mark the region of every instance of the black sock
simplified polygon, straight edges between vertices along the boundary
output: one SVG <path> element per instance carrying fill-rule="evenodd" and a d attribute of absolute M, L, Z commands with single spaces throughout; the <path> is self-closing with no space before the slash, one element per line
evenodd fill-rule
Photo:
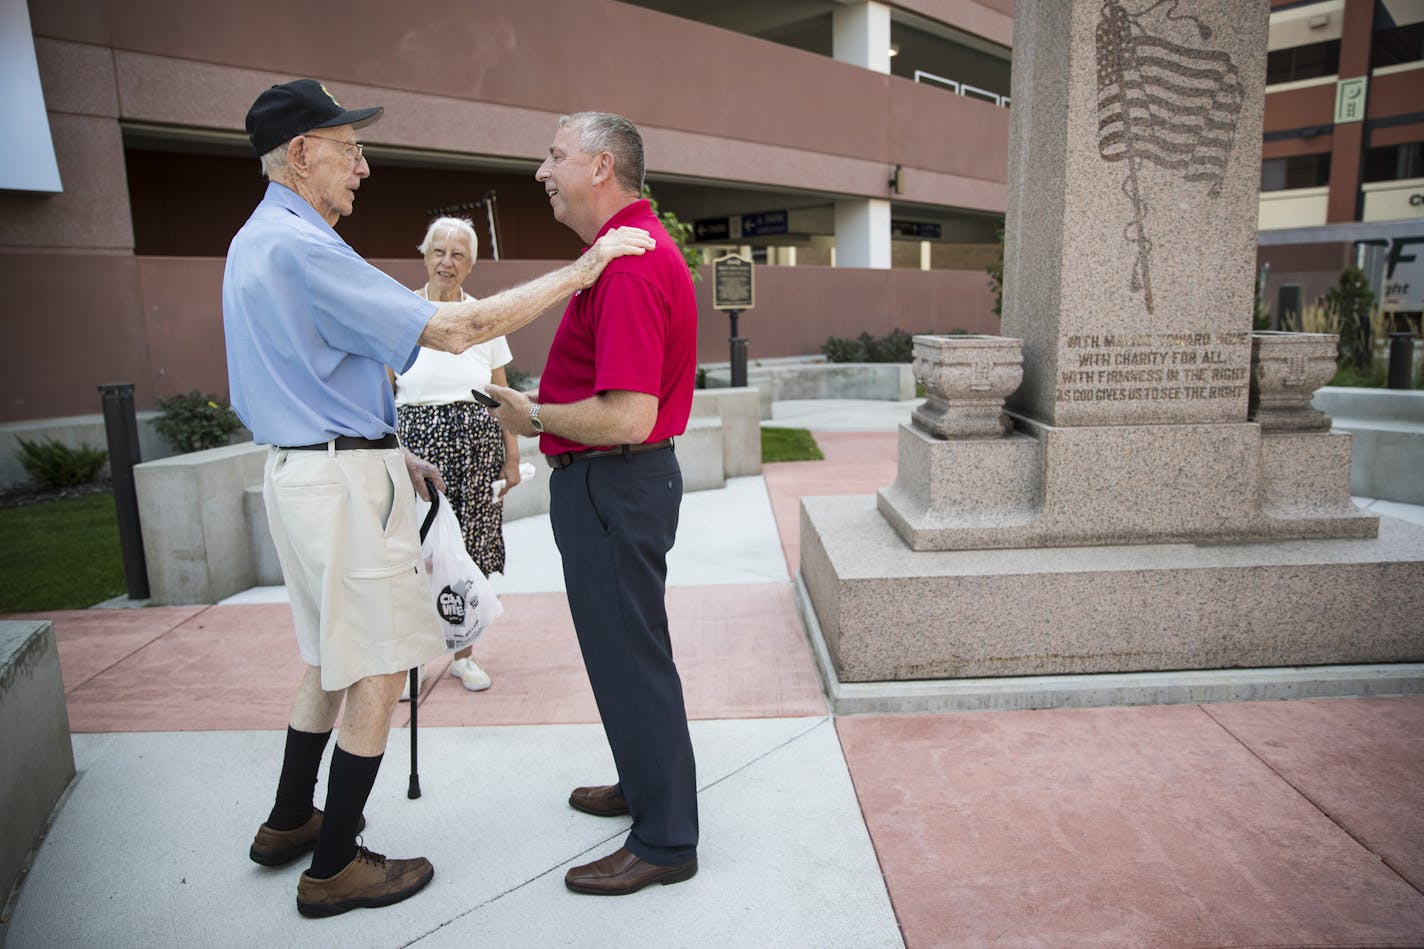
<path fill-rule="evenodd" d="M 313 808 L 313 796 L 322 755 L 331 734 L 330 730 L 323 733 L 311 733 L 298 731 L 288 726 L 283 763 L 274 805 L 266 822 L 269 828 L 280 831 L 296 829 L 301 826 L 310 818 Z"/>
<path fill-rule="evenodd" d="M 318 879 L 328 878 L 340 872 L 354 858 L 356 851 L 355 841 L 363 811 L 377 775 L 383 756 L 367 757 L 352 755 L 338 745 L 334 752 L 328 779 L 328 794 L 322 828 L 308 875 Z"/>

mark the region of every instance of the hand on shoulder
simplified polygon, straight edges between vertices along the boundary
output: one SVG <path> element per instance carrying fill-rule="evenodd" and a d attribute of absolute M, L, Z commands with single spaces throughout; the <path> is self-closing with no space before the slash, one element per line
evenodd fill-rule
<path fill-rule="evenodd" d="M 582 284 L 585 288 L 591 285 L 610 261 L 625 255 L 642 255 L 656 246 L 656 241 L 645 229 L 624 226 L 612 229 L 599 238 L 580 260 Z"/>

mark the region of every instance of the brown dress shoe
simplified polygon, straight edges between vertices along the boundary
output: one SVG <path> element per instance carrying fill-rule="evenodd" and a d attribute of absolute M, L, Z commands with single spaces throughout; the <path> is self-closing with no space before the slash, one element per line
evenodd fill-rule
<path fill-rule="evenodd" d="M 323 822 L 323 811 L 313 808 L 312 814 L 305 824 L 295 829 L 282 831 L 273 830 L 265 823 L 260 826 L 249 851 L 249 856 L 252 861 L 265 866 L 274 867 L 285 865 L 305 853 L 315 848 Z M 358 833 L 365 828 L 364 814 L 359 820 Z"/>
<path fill-rule="evenodd" d="M 300 876 L 297 894 L 297 908 L 306 917 L 330 917 L 357 908 L 387 906 L 404 900 L 421 890 L 433 879 L 433 866 L 423 857 L 408 859 L 390 859 L 358 846 L 356 855 L 350 863 L 332 878 L 315 880 L 306 871 Z"/>
<path fill-rule="evenodd" d="M 608 786 L 580 787 L 573 790 L 569 799 L 569 804 L 576 809 L 597 816 L 617 816 L 629 814 L 625 799 L 617 792 L 617 784 Z"/>
<path fill-rule="evenodd" d="M 570 869 L 566 874 L 566 887 L 574 892 L 597 895 L 623 895 L 635 892 L 654 881 L 665 885 L 685 881 L 696 874 L 698 867 L 696 858 L 682 865 L 670 866 L 657 865 L 642 860 L 625 848 L 621 848 L 610 855 L 588 864 Z"/>

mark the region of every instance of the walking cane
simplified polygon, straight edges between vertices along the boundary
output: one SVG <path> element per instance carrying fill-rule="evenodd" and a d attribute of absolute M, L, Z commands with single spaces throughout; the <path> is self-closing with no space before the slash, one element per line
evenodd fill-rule
<path fill-rule="evenodd" d="M 419 667 L 409 670 L 410 682 L 410 750 L 411 770 L 407 795 L 409 799 L 418 799 L 421 795 L 418 771 L 417 754 L 417 726 L 419 691 Z"/>
<path fill-rule="evenodd" d="M 410 775 L 407 795 L 408 799 L 418 799 L 421 795 L 418 770 L 418 711 L 420 666 L 409 670 L 410 716 Z M 431 506 L 420 528 L 419 536 L 422 544 L 435 518 L 439 503 L 439 494 L 434 484 L 427 478 L 426 484 Z"/>

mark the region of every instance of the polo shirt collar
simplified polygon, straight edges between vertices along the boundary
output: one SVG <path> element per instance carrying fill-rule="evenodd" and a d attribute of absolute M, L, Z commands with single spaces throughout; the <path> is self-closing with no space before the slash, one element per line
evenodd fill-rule
<path fill-rule="evenodd" d="M 595 241 L 609 231 L 619 226 L 635 225 L 637 221 L 647 217 L 651 215 L 651 205 L 649 200 L 640 198 L 632 202 L 614 214 L 602 227 L 596 236 Z M 584 247 L 585 252 L 592 245 Z"/>

